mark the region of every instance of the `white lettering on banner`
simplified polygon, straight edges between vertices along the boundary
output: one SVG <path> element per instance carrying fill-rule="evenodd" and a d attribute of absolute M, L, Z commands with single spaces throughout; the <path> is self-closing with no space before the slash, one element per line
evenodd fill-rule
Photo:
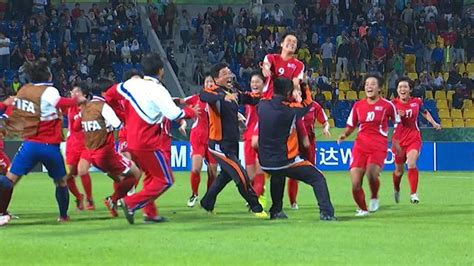
<path fill-rule="evenodd" d="M 321 148 L 319 149 L 320 159 L 320 164 L 322 165 L 335 166 L 339 164 L 339 160 L 337 156 L 336 155 L 340 152 L 331 147 L 327 150 L 323 149 L 325 148 Z"/>
<path fill-rule="evenodd" d="M 346 149 L 340 148 L 341 160 L 344 165 L 349 164 L 350 164 L 352 160 L 352 156 L 351 149 L 349 148 L 344 148 Z"/>
<path fill-rule="evenodd" d="M 386 164 L 393 164 L 395 161 L 395 156 L 391 149 L 389 147 L 388 149 L 387 156 L 384 162 Z"/>
<path fill-rule="evenodd" d="M 184 145 L 180 146 L 179 149 L 179 153 L 178 150 L 178 146 L 174 145 L 172 145 L 171 148 L 171 163 L 172 167 L 186 167 L 187 159 L 187 153 L 186 146 Z"/>

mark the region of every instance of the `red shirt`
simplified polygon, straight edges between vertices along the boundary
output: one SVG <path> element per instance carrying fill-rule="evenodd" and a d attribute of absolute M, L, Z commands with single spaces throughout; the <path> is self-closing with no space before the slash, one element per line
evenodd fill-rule
<path fill-rule="evenodd" d="M 456 43 L 457 36 L 456 32 L 448 32 L 446 33 L 442 36 L 445 41 L 445 45 L 454 45 L 455 41 Z"/>
<path fill-rule="evenodd" d="M 251 139 L 254 134 L 255 129 L 258 123 L 258 112 L 257 114 L 256 106 L 252 105 L 245 105 L 245 106 L 246 128 L 243 133 L 243 139 L 246 140 L 251 140 Z"/>
<path fill-rule="evenodd" d="M 68 125 L 68 136 L 66 142 L 66 150 L 69 151 L 76 151 L 80 153 L 84 148 L 85 150 L 85 138 L 84 133 L 80 127 L 79 129 L 74 127 L 75 116 L 79 114 L 80 111 L 78 106 L 72 106 L 67 109 Z"/>
<path fill-rule="evenodd" d="M 280 54 L 269 54 L 265 56 L 264 62 L 271 64 L 271 70 L 273 74 L 272 76 L 267 78 L 265 86 L 263 90 L 263 98 L 269 99 L 273 97 L 273 82 L 274 78 L 280 77 L 284 77 L 292 80 L 295 78 L 303 79 L 304 71 L 304 64 L 296 58 L 292 58 L 286 61 L 282 59 Z"/>
<path fill-rule="evenodd" d="M 347 121 L 347 127 L 352 128 L 359 125 L 359 131 L 355 143 L 367 151 L 382 150 L 386 149 L 388 144 L 388 121 L 391 120 L 398 124 L 400 119 L 396 112 L 395 106 L 389 101 L 381 97 L 376 103 L 372 104 L 368 103 L 367 99 L 360 100 L 354 104 Z"/>
<path fill-rule="evenodd" d="M 200 100 L 199 94 L 190 96 L 184 99 L 187 105 L 192 106 L 198 105 L 201 111 L 200 115 L 196 118 L 192 126 L 190 134 L 190 141 L 193 142 L 197 141 L 207 143 L 209 138 L 209 121 L 206 109 L 208 105 Z"/>
<path fill-rule="evenodd" d="M 316 119 L 319 123 L 323 124 L 326 123 L 328 119 L 324 111 L 320 105 L 316 102 L 313 102 L 310 109 L 306 115 L 303 118 L 304 125 L 309 136 L 313 138 L 314 138 L 314 126 Z"/>
<path fill-rule="evenodd" d="M 417 119 L 420 112 L 426 112 L 423 107 L 423 101 L 419 98 L 410 98 L 406 104 L 397 98 L 392 101 L 395 106 L 398 113 L 403 113 L 400 115 L 401 121 L 397 126 L 394 131 L 394 139 L 400 140 L 400 145 L 403 146 L 410 143 L 414 141 L 421 141 L 421 135 L 420 130 L 418 126 Z"/>
<path fill-rule="evenodd" d="M 170 160 L 171 154 L 171 144 L 172 140 L 171 129 L 171 122 L 168 118 L 164 118 L 162 123 L 160 123 L 161 133 L 159 137 L 160 138 L 160 142 L 158 148 L 160 150 L 164 152 L 168 160 Z"/>
<path fill-rule="evenodd" d="M 373 56 L 374 56 L 376 60 L 378 60 L 382 58 L 386 55 L 386 51 L 385 48 L 381 47 L 375 47 L 373 50 Z"/>

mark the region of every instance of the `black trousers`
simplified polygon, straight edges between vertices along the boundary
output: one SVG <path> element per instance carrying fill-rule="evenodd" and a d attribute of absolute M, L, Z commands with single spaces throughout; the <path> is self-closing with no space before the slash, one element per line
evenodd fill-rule
<path fill-rule="evenodd" d="M 272 206 L 270 209 L 271 214 L 282 212 L 285 183 L 285 177 L 289 176 L 294 179 L 304 182 L 312 187 L 320 209 L 320 214 L 334 216 L 334 209 L 330 199 L 330 197 L 326 181 L 324 175 L 313 165 L 308 160 L 291 167 L 279 170 L 263 170 L 271 175 L 271 188 Z"/>
<path fill-rule="evenodd" d="M 201 202 L 202 207 L 209 211 L 214 209 L 215 204 L 218 194 L 224 189 L 227 184 L 233 180 L 235 182 L 239 192 L 249 205 L 253 212 L 260 212 L 264 210 L 258 201 L 258 198 L 251 185 L 250 179 L 246 171 L 241 164 L 236 154 L 226 154 L 210 149 L 211 152 L 214 156 L 221 168 L 221 172 L 218 175 L 215 180 L 202 199 Z"/>

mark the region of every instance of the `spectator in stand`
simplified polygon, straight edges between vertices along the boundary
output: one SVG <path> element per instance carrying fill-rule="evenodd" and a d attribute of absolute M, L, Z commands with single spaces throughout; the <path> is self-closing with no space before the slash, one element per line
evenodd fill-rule
<path fill-rule="evenodd" d="M 355 73 L 353 77 L 350 79 L 352 80 L 351 89 L 357 92 L 361 92 L 359 91 L 363 90 L 364 80 L 364 78 L 359 71 L 355 71 Z"/>
<path fill-rule="evenodd" d="M 263 25 L 271 25 L 273 22 L 272 16 L 270 10 L 266 7 L 265 6 L 264 10 L 261 15 L 260 20 L 260 24 Z"/>
<path fill-rule="evenodd" d="M 12 92 L 11 86 L 10 88 L 6 83 L 4 79 L 3 73 L 1 73 L 0 76 L 0 101 L 3 101 L 9 97 L 15 94 L 13 90 Z"/>
<path fill-rule="evenodd" d="M 10 69 L 10 39 L 6 37 L 4 33 L 0 31 L 0 72 L 2 72 L 5 70 Z"/>
<path fill-rule="evenodd" d="M 397 95 L 397 91 L 396 93 L 397 87 L 397 81 L 399 77 L 398 76 L 395 70 L 393 69 L 388 75 L 387 80 L 388 90 L 386 98 L 389 99 L 391 99 L 392 94 L 395 98 Z"/>
<path fill-rule="evenodd" d="M 284 16 L 284 14 L 282 10 L 280 9 L 280 5 L 275 3 L 274 8 L 271 13 L 271 17 L 272 17 L 275 24 L 278 25 L 283 25 L 282 20 Z"/>
<path fill-rule="evenodd" d="M 212 46 L 211 47 L 208 52 L 208 59 L 209 63 L 213 64 L 213 65 L 219 62 L 221 62 L 224 57 L 224 51 L 223 51 L 219 49 L 219 45 L 216 44 Z"/>
<path fill-rule="evenodd" d="M 456 86 L 455 88 L 454 86 L 455 92 L 453 95 L 452 107 L 456 109 L 462 109 L 464 102 L 465 97 L 465 93 L 462 87 L 463 86 Z"/>
<path fill-rule="evenodd" d="M 187 48 L 191 38 L 190 33 L 191 22 L 187 12 L 188 11 L 184 9 L 181 13 L 182 13 L 180 17 L 178 18 L 178 22 L 181 40 L 182 40 L 182 44 L 179 49 L 181 53 L 182 52 Z"/>
<path fill-rule="evenodd" d="M 326 37 L 326 41 L 321 47 L 321 56 L 323 63 L 323 70 L 325 75 L 329 77 L 330 75 L 331 77 L 331 66 L 334 55 L 334 46 L 331 42 L 331 41 L 330 37 Z"/>
<path fill-rule="evenodd" d="M 444 88 L 444 81 L 443 76 L 441 72 L 438 72 L 436 76 L 433 81 L 433 91 L 435 91 L 440 90 Z"/>
<path fill-rule="evenodd" d="M 384 73 L 384 68 L 386 56 L 387 55 L 386 50 L 383 46 L 383 42 L 381 40 L 373 50 L 372 54 L 372 58 L 374 59 L 377 64 L 377 71 L 380 73 Z"/>
<path fill-rule="evenodd" d="M 308 67 L 314 70 L 314 71 L 319 73 L 319 71 L 321 68 L 322 63 L 320 55 L 319 56 L 318 51 L 314 51 L 314 52 L 311 57 L 311 59 L 308 64 Z M 312 85 L 311 87 L 313 87 Z"/>
<path fill-rule="evenodd" d="M 351 48 L 346 38 L 344 37 L 341 45 L 338 47 L 337 52 L 336 76 L 335 77 L 338 81 L 341 77 L 341 66 L 342 68 L 342 73 L 345 80 L 349 77 L 348 74 L 348 59 L 350 55 L 351 51 Z"/>
<path fill-rule="evenodd" d="M 162 33 L 166 36 L 166 39 L 169 39 L 173 37 L 173 32 L 174 20 L 177 15 L 177 7 L 174 0 L 170 0 L 165 9 L 165 28 L 164 26 L 165 29 L 167 25 L 167 31 Z"/>
<path fill-rule="evenodd" d="M 326 11 L 326 23 L 329 27 L 329 30 L 331 34 L 335 32 L 335 29 L 339 22 L 338 17 L 338 9 L 333 5 L 331 5 Z"/>
<path fill-rule="evenodd" d="M 322 70 L 320 70 L 319 75 L 316 81 L 317 86 L 320 91 L 332 91 L 332 87 L 331 86 L 328 78 L 324 73 Z"/>
<path fill-rule="evenodd" d="M 464 72 L 462 77 L 461 79 L 461 83 L 465 89 L 468 93 L 466 94 L 470 95 L 469 91 L 470 92 L 472 92 L 474 89 L 474 84 L 473 80 L 470 79 L 467 72 Z"/>
<path fill-rule="evenodd" d="M 237 61 L 241 61 L 242 58 L 246 50 L 246 46 L 247 46 L 244 38 L 243 35 L 239 34 L 237 37 L 234 47 L 234 52 Z"/>
<path fill-rule="evenodd" d="M 408 35 L 411 36 L 413 30 L 414 24 L 414 11 L 411 7 L 411 3 L 409 1 L 406 5 L 406 6 L 402 13 L 400 18 L 402 21 L 406 26 L 408 30 Z"/>
<path fill-rule="evenodd" d="M 121 49 L 121 55 L 123 63 L 131 63 L 132 55 L 131 57 L 131 52 L 129 44 L 128 40 L 124 41 L 123 46 Z"/>
<path fill-rule="evenodd" d="M 444 53 L 443 57 L 444 61 L 444 67 L 445 71 L 446 71 L 450 70 L 453 65 L 454 54 L 454 50 L 452 46 L 449 44 L 445 46 L 443 50 Z"/>
<path fill-rule="evenodd" d="M 449 75 L 447 80 L 446 82 L 448 91 L 449 90 L 453 89 L 456 85 L 460 84 L 462 76 L 461 78 L 461 76 L 458 72 L 453 66 L 449 72 Z"/>
<path fill-rule="evenodd" d="M 85 15 L 84 10 L 82 10 L 80 11 L 80 15 L 75 21 L 75 32 L 78 36 L 78 40 L 81 39 L 83 40 L 86 39 L 90 30 L 91 24 L 89 20 Z"/>
<path fill-rule="evenodd" d="M 433 50 L 432 55 L 432 60 L 434 63 L 434 72 L 442 72 L 442 67 L 444 58 L 444 54 L 443 49 L 439 46 L 441 45 L 437 44 L 435 49 Z"/>
<path fill-rule="evenodd" d="M 303 43 L 300 49 L 298 49 L 297 54 L 297 56 L 298 60 L 302 61 L 305 65 L 310 63 L 311 58 L 311 54 L 308 47 L 306 43 Z"/>

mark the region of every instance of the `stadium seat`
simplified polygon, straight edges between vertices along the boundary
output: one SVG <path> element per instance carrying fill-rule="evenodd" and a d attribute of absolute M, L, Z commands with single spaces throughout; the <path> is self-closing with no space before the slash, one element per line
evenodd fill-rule
<path fill-rule="evenodd" d="M 365 91 L 359 91 L 358 95 L 358 99 L 361 99 L 365 98 Z"/>
<path fill-rule="evenodd" d="M 448 109 L 448 107 L 447 100 L 437 100 L 436 103 L 437 108 L 440 109 Z"/>
<path fill-rule="evenodd" d="M 357 92 L 353 91 L 348 91 L 346 95 L 346 99 L 349 100 L 356 100 L 358 99 L 357 94 Z"/>
<path fill-rule="evenodd" d="M 472 100 L 468 99 L 465 99 L 463 102 L 463 109 L 471 109 L 473 107 L 473 103 Z"/>
<path fill-rule="evenodd" d="M 344 91 L 349 91 L 350 89 L 350 82 L 348 81 L 343 81 L 339 82 L 339 90 Z"/>
<path fill-rule="evenodd" d="M 335 123 L 333 118 L 330 118 L 328 121 L 331 128 L 335 127 Z"/>
<path fill-rule="evenodd" d="M 339 91 L 338 100 L 345 100 L 345 95 L 344 91 Z"/>
<path fill-rule="evenodd" d="M 464 122 L 464 120 L 462 119 L 453 119 L 452 124 L 454 128 L 463 128 L 465 127 Z"/>
<path fill-rule="evenodd" d="M 474 128 L 474 119 L 466 119 L 465 122 L 465 127 Z"/>
<path fill-rule="evenodd" d="M 327 100 L 332 100 L 332 93 L 329 91 L 323 91 L 322 93 L 324 96 L 326 101 Z"/>
<path fill-rule="evenodd" d="M 427 91 L 429 90 L 425 91 L 425 99 L 433 99 L 433 95 L 432 91 Z"/>
<path fill-rule="evenodd" d="M 418 79 L 418 74 L 416 73 L 409 73 L 407 74 L 408 78 L 409 78 L 413 81 L 416 81 L 414 80 Z"/>
<path fill-rule="evenodd" d="M 447 119 L 451 118 L 450 115 L 449 110 L 445 109 L 440 109 L 438 112 L 439 118 L 443 119 Z"/>
<path fill-rule="evenodd" d="M 469 71 L 468 76 L 470 79 L 474 79 L 474 72 L 470 72 Z"/>
<path fill-rule="evenodd" d="M 451 109 L 451 118 L 456 119 L 462 119 L 463 117 L 461 110 L 457 109 Z"/>
<path fill-rule="evenodd" d="M 466 72 L 470 72 L 468 73 L 474 72 L 474 63 L 468 63 L 466 67 Z"/>
<path fill-rule="evenodd" d="M 448 100 L 448 101 L 452 102 L 453 95 L 455 92 L 454 90 L 450 90 L 448 91 L 447 92 L 446 97 Z"/>
<path fill-rule="evenodd" d="M 439 90 L 435 92 L 435 99 L 438 100 L 443 100 L 447 99 L 446 94 L 446 92 L 442 90 Z"/>
<path fill-rule="evenodd" d="M 452 120 L 450 119 L 441 119 L 441 126 L 444 128 L 451 128 L 453 127 Z"/>
<path fill-rule="evenodd" d="M 414 72 L 415 70 L 415 64 L 416 58 L 414 54 L 407 54 L 406 53 L 404 62 L 405 64 L 405 69 L 410 73 Z"/>
<path fill-rule="evenodd" d="M 445 82 L 447 81 L 449 77 L 449 73 L 448 72 L 444 72 L 446 73 L 443 73 L 443 78 Z"/>
<path fill-rule="evenodd" d="M 464 109 L 464 113 L 463 115 L 464 119 L 474 119 L 474 109 Z"/>
<path fill-rule="evenodd" d="M 326 115 L 328 118 L 331 117 L 330 110 L 328 109 L 324 109 L 324 111 Z"/>
<path fill-rule="evenodd" d="M 460 63 L 456 65 L 457 68 L 459 73 L 462 75 L 462 73 L 466 72 L 466 66 L 462 63 Z"/>

